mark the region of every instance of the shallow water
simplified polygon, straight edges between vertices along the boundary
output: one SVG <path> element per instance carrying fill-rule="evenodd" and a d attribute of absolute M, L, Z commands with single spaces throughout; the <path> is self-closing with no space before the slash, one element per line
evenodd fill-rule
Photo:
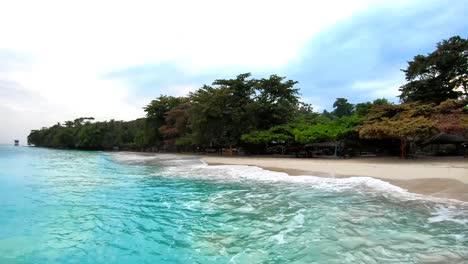
<path fill-rule="evenodd" d="M 207 166 L 195 157 L 167 155 L 147 156 L 129 153 L 113 153 L 53 150 L 34 148 L 0 146 L 0 263 L 468 263 L 468 207 L 466 203 L 427 199 L 381 181 L 369 178 L 329 179 L 314 177 L 290 177 L 282 173 L 265 171 L 254 167 L 238 166 Z"/>

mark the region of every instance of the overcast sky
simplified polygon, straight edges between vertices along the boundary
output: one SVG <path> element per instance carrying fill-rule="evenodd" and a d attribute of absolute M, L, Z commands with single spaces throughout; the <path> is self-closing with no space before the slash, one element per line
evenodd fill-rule
<path fill-rule="evenodd" d="M 240 73 L 251 72 L 258 78 L 276 74 L 298 81 L 304 101 L 312 104 L 316 110 L 330 109 L 336 97 L 346 97 L 353 103 L 384 97 L 396 102 L 399 87 L 405 80 L 401 70 L 414 55 L 431 52 L 437 42 L 455 35 L 468 36 L 468 5 L 465 0 L 357 1 L 252 1 L 62 1 L 0 1 L 0 143 L 10 143 L 18 137 L 24 144 L 30 130 L 83 116 L 93 116 L 100 120 L 110 119 L 129 120 L 144 116 L 142 107 L 161 94 L 184 95 L 217 78 L 234 77 Z"/>

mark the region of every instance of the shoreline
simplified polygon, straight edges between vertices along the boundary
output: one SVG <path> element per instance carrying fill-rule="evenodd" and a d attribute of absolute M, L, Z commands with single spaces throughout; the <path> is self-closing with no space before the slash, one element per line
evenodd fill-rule
<path fill-rule="evenodd" d="M 403 188 L 409 192 L 438 198 L 451 199 L 468 202 L 468 161 L 461 159 L 452 159 L 406 160 L 403 161 L 391 158 L 375 158 L 353 159 L 342 160 L 340 159 L 306 159 L 263 157 L 233 157 L 211 156 L 201 156 L 201 159 L 209 165 L 239 165 L 256 166 L 266 170 L 288 173 L 292 177 L 298 177 L 307 175 L 331 178 L 344 178 L 360 176 L 376 178 L 388 182 L 393 185 Z"/>

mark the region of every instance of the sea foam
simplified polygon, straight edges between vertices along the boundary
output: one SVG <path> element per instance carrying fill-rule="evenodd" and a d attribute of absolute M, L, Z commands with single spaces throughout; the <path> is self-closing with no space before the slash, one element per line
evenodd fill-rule
<path fill-rule="evenodd" d="M 370 177 L 356 176 L 345 178 L 332 178 L 309 175 L 291 176 L 283 172 L 271 171 L 254 166 L 240 165 L 209 165 L 197 156 L 188 155 L 164 154 L 142 155 L 138 153 L 118 153 L 113 155 L 114 160 L 131 164 L 155 166 L 162 168 L 152 175 L 162 177 L 175 177 L 218 181 L 248 184 L 257 183 L 299 184 L 303 187 L 331 192 L 340 192 L 358 193 L 367 197 L 372 196 L 380 199 L 384 199 L 388 202 L 403 203 L 428 210 L 432 216 L 427 219 L 431 223 L 446 221 L 451 221 L 468 226 L 468 203 L 455 200 L 428 196 L 409 192 L 404 189 L 382 180 Z"/>

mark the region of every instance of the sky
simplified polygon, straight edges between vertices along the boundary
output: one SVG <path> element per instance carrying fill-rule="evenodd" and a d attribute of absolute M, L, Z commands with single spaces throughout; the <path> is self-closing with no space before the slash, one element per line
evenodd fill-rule
<path fill-rule="evenodd" d="M 275 74 L 297 81 L 302 101 L 312 104 L 316 111 L 331 110 L 334 99 L 344 97 L 354 104 L 383 97 L 398 103 L 398 87 L 405 82 L 402 70 L 415 55 L 433 51 L 437 42 L 455 35 L 468 36 L 468 5 L 465 0 L 353 1 L 273 1 L 238 0 L 234 1 L 155 1 L 86 1 L 48 1 L 0 0 L 0 143 L 10 143 L 19 138 L 24 145 L 30 130 L 85 116 L 92 116 L 99 120 L 130 120 L 144 116 L 143 106 L 161 94 L 183 96 L 216 79 L 233 77 L 250 71 L 256 79 Z"/>

